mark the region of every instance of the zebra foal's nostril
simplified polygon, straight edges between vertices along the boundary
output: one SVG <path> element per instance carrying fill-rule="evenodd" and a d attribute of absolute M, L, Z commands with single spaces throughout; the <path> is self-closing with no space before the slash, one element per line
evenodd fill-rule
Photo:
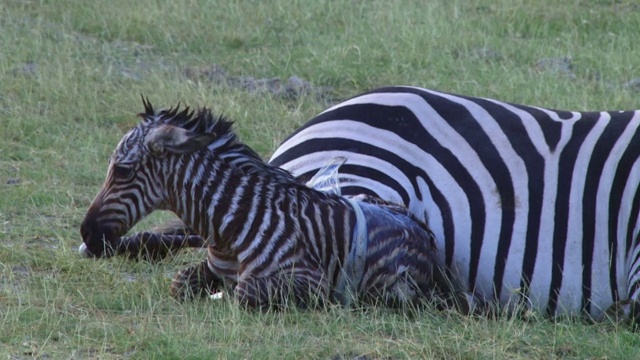
<path fill-rule="evenodd" d="M 83 242 L 78 249 L 81 255 L 88 257 L 94 257 L 96 258 L 113 256 L 113 242 L 117 241 L 117 230 L 100 224 L 96 221 L 96 217 L 93 212 L 89 211 L 85 217 L 80 227 L 80 232 Z"/>

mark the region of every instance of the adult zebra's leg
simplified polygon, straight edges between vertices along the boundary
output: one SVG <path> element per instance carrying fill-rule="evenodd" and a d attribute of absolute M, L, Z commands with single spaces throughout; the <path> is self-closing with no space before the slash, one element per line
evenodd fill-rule
<path fill-rule="evenodd" d="M 245 308 L 264 311 L 270 308 L 281 309 L 291 305 L 304 309 L 323 305 L 329 294 L 329 288 L 326 280 L 318 270 L 302 268 L 296 268 L 266 277 L 257 277 L 249 276 L 239 281 L 234 290 L 234 296 L 241 306 Z"/>
<path fill-rule="evenodd" d="M 172 280 L 170 291 L 172 297 L 179 301 L 191 300 L 197 297 L 204 297 L 217 291 L 223 288 L 224 284 L 222 279 L 211 271 L 206 260 L 198 264 L 187 268 L 179 272 Z"/>

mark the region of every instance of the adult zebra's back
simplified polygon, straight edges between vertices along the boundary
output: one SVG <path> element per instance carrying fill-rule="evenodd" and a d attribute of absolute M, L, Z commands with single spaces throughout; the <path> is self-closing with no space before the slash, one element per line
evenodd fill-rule
<path fill-rule="evenodd" d="M 294 133 L 276 151 L 270 161 L 304 179 L 312 175 L 329 159 L 340 155 L 348 159 L 341 169 L 340 183 L 344 194 L 366 193 L 405 205 L 417 216 L 425 220 L 436 235 L 440 252 L 458 282 L 466 289 L 489 301 L 496 300 L 506 307 L 523 302 L 552 315 L 574 314 L 585 311 L 598 320 L 614 302 L 620 311 L 633 311 L 640 294 L 639 248 L 637 242 L 640 201 L 640 111 L 606 112 L 569 112 L 505 103 L 496 100 L 461 96 L 412 87 L 386 87 L 356 96 L 323 112 Z"/>

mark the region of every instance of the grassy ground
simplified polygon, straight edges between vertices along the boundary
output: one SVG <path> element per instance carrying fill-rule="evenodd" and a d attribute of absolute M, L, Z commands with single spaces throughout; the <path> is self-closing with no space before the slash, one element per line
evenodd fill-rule
<path fill-rule="evenodd" d="M 241 137 L 266 157 L 289 132 L 334 101 L 380 85 L 407 84 L 548 107 L 581 110 L 629 109 L 638 107 L 640 70 L 640 7 L 634 0 L 460 1 L 379 0 L 291 1 L 123 0 L 101 1 L 69 0 L 6 0 L 0 3 L 0 358 L 82 359 L 153 358 L 280 358 L 363 359 L 466 358 L 639 358 L 640 336 L 611 324 L 589 325 L 579 321 L 550 322 L 533 315 L 529 321 L 510 319 L 493 320 L 463 317 L 453 313 L 423 312 L 414 316 L 382 310 L 353 312 L 342 309 L 306 313 L 256 314 L 241 312 L 230 302 L 177 304 L 167 297 L 171 274 L 202 256 L 192 251 L 158 264 L 134 263 L 122 260 L 94 261 L 80 259 L 74 251 L 80 243 L 78 228 L 84 212 L 104 178 L 108 156 L 125 130 L 136 124 L 135 114 L 143 109 L 138 96 L 143 92 L 159 107 L 182 101 L 192 105 L 209 105 L 236 121 Z M 311 83 L 323 93 L 289 97 L 267 91 L 248 91 L 263 79 L 280 78 L 282 87 L 293 76 Z M 153 225 L 168 217 L 162 214 L 149 218 L 141 227 Z"/>

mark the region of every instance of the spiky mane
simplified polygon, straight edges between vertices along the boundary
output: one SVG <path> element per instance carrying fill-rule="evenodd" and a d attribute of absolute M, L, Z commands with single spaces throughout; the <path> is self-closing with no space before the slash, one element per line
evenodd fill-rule
<path fill-rule="evenodd" d="M 222 116 L 216 117 L 209 108 L 205 107 L 194 110 L 187 106 L 182 109 L 180 103 L 174 107 L 156 112 L 148 99 L 143 96 L 142 99 L 146 112 L 138 114 L 146 123 L 161 123 L 176 126 L 197 134 L 208 133 L 214 133 L 217 139 L 224 139 L 224 143 L 216 149 L 221 153 L 220 157 L 233 166 L 247 173 L 264 173 L 274 177 L 281 183 L 298 182 L 288 171 L 266 164 L 254 150 L 240 141 L 233 129 L 233 122 Z"/>
<path fill-rule="evenodd" d="M 182 109 L 180 102 L 174 107 L 156 112 L 147 98 L 143 97 L 143 102 L 146 112 L 138 114 L 145 122 L 154 123 L 162 123 L 180 127 L 195 133 L 214 133 L 218 137 L 229 135 L 236 137 L 236 135 L 233 131 L 233 122 L 222 116 L 215 117 L 209 108 L 204 107 L 194 110 L 187 106 Z"/>

